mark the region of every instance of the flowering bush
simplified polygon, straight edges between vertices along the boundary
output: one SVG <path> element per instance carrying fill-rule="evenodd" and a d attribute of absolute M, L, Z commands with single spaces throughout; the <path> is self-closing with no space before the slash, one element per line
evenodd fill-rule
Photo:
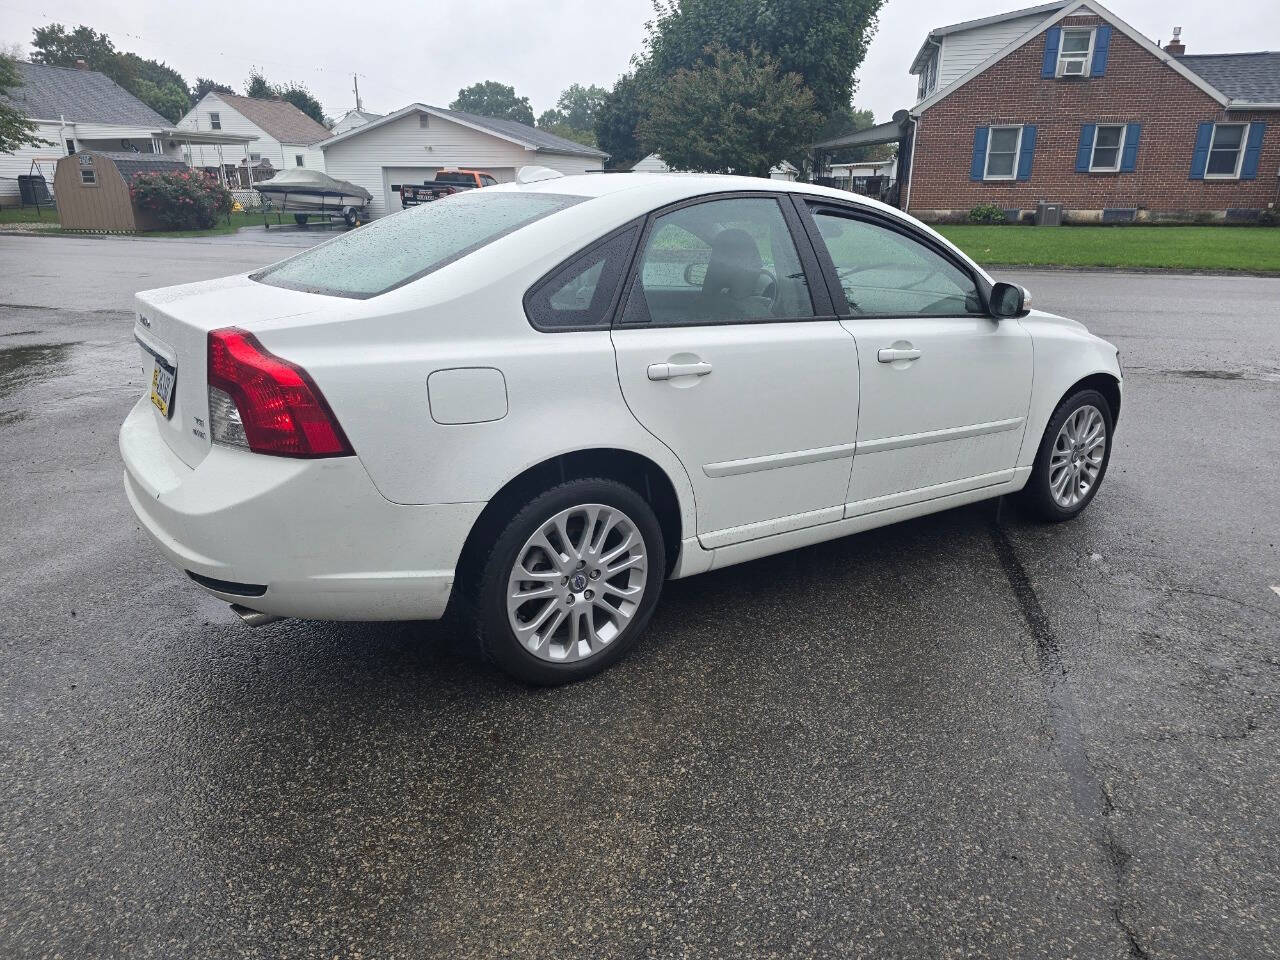
<path fill-rule="evenodd" d="M 202 172 L 189 170 L 141 173 L 134 176 L 130 185 L 131 197 L 138 208 L 152 214 L 163 227 L 173 230 L 206 229 L 214 227 L 219 216 L 230 213 L 233 200 L 231 193 L 213 177 Z"/>

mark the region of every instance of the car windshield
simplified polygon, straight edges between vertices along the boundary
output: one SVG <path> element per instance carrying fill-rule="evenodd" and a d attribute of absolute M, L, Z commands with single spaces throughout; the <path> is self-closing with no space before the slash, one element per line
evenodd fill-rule
<path fill-rule="evenodd" d="M 376 296 L 426 275 L 524 226 L 581 201 L 581 197 L 523 192 L 473 191 L 429 203 L 386 217 L 250 276 L 261 283 L 313 293 L 362 299 Z"/>

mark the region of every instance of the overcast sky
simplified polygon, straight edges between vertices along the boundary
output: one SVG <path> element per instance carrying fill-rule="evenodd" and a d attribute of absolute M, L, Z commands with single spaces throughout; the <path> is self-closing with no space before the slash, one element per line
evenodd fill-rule
<path fill-rule="evenodd" d="M 238 2 L 218 3 L 163 0 L 0 0 L 0 46 L 30 41 L 32 28 L 53 21 L 88 25 L 109 35 L 118 48 L 167 62 L 191 81 L 205 75 L 242 91 L 251 66 L 259 66 L 270 80 L 305 82 L 335 118 L 354 105 L 351 73 L 357 73 L 365 109 L 386 113 L 416 100 L 446 107 L 460 87 L 488 78 L 511 84 L 531 100 L 536 114 L 552 105 L 560 90 L 572 83 L 611 85 L 639 49 L 652 8 L 650 0 L 488 0 L 426 4 L 399 0 L 309 0 L 308 4 Z M 857 106 L 872 108 L 880 121 L 914 101 L 915 83 L 906 71 L 928 28 L 980 17 L 1027 5 L 1013 0 L 887 0 L 868 57 L 859 73 Z M 1182 25 L 1189 53 L 1280 50 L 1280 4 L 1273 0 L 1230 0 L 1218 5 L 1190 0 L 1115 0 L 1108 7 L 1156 42 L 1167 40 L 1173 25 Z"/>

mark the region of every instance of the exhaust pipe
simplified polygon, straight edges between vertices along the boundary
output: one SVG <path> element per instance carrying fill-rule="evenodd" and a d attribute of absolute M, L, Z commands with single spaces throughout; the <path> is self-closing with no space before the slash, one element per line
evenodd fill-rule
<path fill-rule="evenodd" d="M 259 627 L 285 619 L 284 617 L 264 613 L 253 610 L 242 605 L 232 603 L 229 608 L 245 623 L 251 627 Z"/>

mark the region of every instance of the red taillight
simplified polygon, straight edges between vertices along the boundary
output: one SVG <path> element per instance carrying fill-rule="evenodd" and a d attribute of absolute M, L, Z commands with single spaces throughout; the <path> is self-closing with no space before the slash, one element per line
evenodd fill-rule
<path fill-rule="evenodd" d="M 304 369 L 268 352 L 252 334 L 237 328 L 224 328 L 208 334 L 208 385 L 229 395 L 238 410 L 249 449 L 257 453 L 300 458 L 315 458 L 353 455 L 353 450 L 319 389 Z"/>

